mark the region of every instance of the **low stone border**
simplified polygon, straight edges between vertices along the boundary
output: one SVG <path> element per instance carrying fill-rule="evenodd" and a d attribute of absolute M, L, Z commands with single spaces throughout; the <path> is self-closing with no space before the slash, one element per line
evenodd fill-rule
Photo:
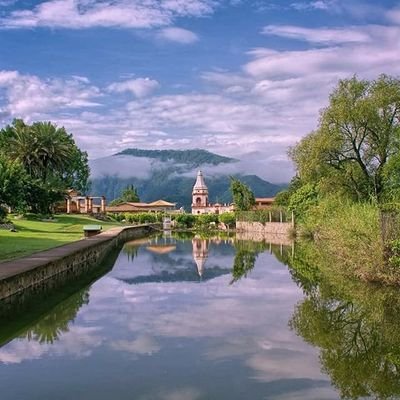
<path fill-rule="evenodd" d="M 114 228 L 90 238 L 81 240 L 65 245 L 40 252 L 15 260 L 0 263 L 0 300 L 4 299 L 22 292 L 26 289 L 41 285 L 48 280 L 60 274 L 69 274 L 77 276 L 100 263 L 111 249 L 115 248 L 125 241 L 145 236 L 154 231 L 157 224 L 144 225 Z"/>
<path fill-rule="evenodd" d="M 8 223 L 4 224 L 0 224 L 0 229 L 3 230 L 14 230 L 15 228 L 15 226 L 11 223 Z"/>

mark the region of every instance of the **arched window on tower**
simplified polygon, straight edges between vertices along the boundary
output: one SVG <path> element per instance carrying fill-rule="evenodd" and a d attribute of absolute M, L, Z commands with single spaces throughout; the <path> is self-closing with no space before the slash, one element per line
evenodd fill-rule
<path fill-rule="evenodd" d="M 200 197 L 199 196 L 196 200 L 196 204 L 197 206 L 201 206 L 201 203 L 202 201 Z"/>

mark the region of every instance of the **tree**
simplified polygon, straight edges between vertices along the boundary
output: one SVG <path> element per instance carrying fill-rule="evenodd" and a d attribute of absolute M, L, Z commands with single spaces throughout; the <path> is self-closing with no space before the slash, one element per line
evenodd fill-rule
<path fill-rule="evenodd" d="M 86 191 L 88 187 L 89 170 L 87 154 L 78 148 L 71 134 L 68 134 L 64 128 L 60 128 L 50 122 L 37 122 L 32 125 L 27 125 L 21 120 L 14 120 L 13 123 L 0 131 L 0 154 L 11 161 L 22 165 L 29 179 L 25 192 L 27 205 L 34 211 L 45 213 L 49 212 L 53 203 L 61 199 L 68 188 L 74 188 L 81 191 Z"/>
<path fill-rule="evenodd" d="M 373 198 L 380 202 L 386 194 L 388 186 L 387 169 L 400 164 L 400 80 L 383 75 L 373 81 L 360 80 L 356 77 L 340 81 L 337 87 L 330 96 L 330 104 L 322 113 L 318 129 L 307 136 L 296 146 L 290 150 L 290 155 L 296 166 L 299 177 L 305 183 L 319 183 L 321 188 L 331 192 L 333 186 L 359 200 L 367 200 Z M 390 186 L 392 189 L 400 186 L 400 178 L 398 175 L 394 183 L 391 176 Z"/>
<path fill-rule="evenodd" d="M 5 205 L 15 209 L 23 208 L 25 204 L 25 185 L 27 181 L 27 175 L 22 165 L 15 161 L 11 161 L 0 154 L 0 206 Z"/>
<path fill-rule="evenodd" d="M 236 209 L 240 211 L 250 211 L 255 204 L 255 198 L 253 193 L 250 188 L 239 180 L 231 176 L 231 185 L 230 187 L 233 199 L 234 204 Z"/>
<path fill-rule="evenodd" d="M 138 195 L 136 187 L 132 185 L 128 185 L 123 191 L 120 197 L 116 199 L 113 200 L 110 204 L 111 206 L 115 206 L 126 202 L 131 202 L 135 203 L 136 202 L 140 202 L 140 199 Z"/>

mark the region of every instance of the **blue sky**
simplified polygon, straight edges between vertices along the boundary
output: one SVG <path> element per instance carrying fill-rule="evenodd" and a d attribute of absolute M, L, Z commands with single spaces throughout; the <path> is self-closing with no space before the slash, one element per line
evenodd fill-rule
<path fill-rule="evenodd" d="M 266 168 L 263 175 L 273 181 L 288 180 L 292 172 L 286 153 L 287 148 L 316 126 L 320 109 L 326 105 L 329 93 L 340 78 L 349 77 L 356 73 L 362 77 L 372 79 L 383 73 L 400 76 L 400 1 L 302 0 L 112 0 L 49 0 L 44 2 L 0 0 L 0 121 L 2 126 L 18 116 L 28 121 L 51 120 L 66 127 L 92 158 L 107 156 L 128 147 L 153 148 L 188 148 L 199 147 L 220 153 L 257 161 L 258 168 Z"/>

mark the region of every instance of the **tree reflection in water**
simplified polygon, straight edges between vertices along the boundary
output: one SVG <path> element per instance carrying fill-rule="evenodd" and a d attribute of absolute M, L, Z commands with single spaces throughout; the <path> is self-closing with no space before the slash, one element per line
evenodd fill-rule
<path fill-rule="evenodd" d="M 340 392 L 343 398 L 354 399 L 369 397 L 380 399 L 398 398 L 400 394 L 400 336 L 398 328 L 400 323 L 400 291 L 393 288 L 383 288 L 350 281 L 340 277 L 329 275 L 327 264 L 320 263 L 317 270 L 306 261 L 316 259 L 308 245 L 304 248 L 300 247 L 296 252 L 296 256 L 288 261 L 294 278 L 304 290 L 306 297 L 296 308 L 290 323 L 291 327 L 311 345 L 319 347 L 322 370 L 330 375 L 332 383 Z"/>
<path fill-rule="evenodd" d="M 246 278 L 255 265 L 258 255 L 268 250 L 275 255 L 278 259 L 282 258 L 287 259 L 290 251 L 290 247 L 269 243 L 265 241 L 235 240 L 234 245 L 236 251 L 233 265 L 231 285 L 243 278 Z"/>
<path fill-rule="evenodd" d="M 29 340 L 34 340 L 42 344 L 52 344 L 59 339 L 62 334 L 69 331 L 69 326 L 75 319 L 81 307 L 89 303 L 89 289 L 87 288 L 81 290 L 57 305 L 48 313 L 42 317 L 39 321 L 30 326 L 20 337 L 26 338 Z"/>

